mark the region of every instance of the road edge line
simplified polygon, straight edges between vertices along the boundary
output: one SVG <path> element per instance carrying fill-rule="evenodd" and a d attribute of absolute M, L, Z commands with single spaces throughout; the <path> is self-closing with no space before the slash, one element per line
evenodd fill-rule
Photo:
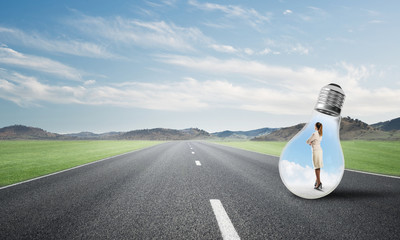
<path fill-rule="evenodd" d="M 345 168 L 346 171 L 349 171 L 364 174 L 372 175 L 376 176 L 385 177 L 391 178 L 400 179 L 400 176 L 396 176 L 383 174 L 367 172 L 358 170 L 349 169 Z M 219 146 L 223 146 L 235 149 L 237 149 L 254 153 L 262 154 L 263 155 L 275 157 L 280 158 L 280 156 L 279 156 L 268 154 L 252 151 L 246 149 L 238 148 L 226 145 L 220 144 L 213 142 L 208 142 Z"/>
<path fill-rule="evenodd" d="M 391 178 L 400 179 L 400 176 L 396 176 L 381 174 L 377 173 L 367 172 L 357 170 L 349 169 L 344 169 L 347 171 L 353 172 L 366 174 L 371 175 L 385 177 Z"/>

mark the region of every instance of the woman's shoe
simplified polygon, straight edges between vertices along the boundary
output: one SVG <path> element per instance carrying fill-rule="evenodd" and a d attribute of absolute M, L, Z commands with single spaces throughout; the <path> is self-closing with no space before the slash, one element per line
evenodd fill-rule
<path fill-rule="evenodd" d="M 317 185 L 317 181 L 315 181 L 314 186 L 315 188 Z"/>
<path fill-rule="evenodd" d="M 313 188 L 318 190 L 322 189 L 322 184 L 320 181 L 320 183 L 317 187 L 317 185 Z"/>

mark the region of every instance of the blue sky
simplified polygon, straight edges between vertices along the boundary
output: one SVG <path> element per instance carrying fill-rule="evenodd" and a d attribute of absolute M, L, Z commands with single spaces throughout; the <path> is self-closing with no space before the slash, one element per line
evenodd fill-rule
<path fill-rule="evenodd" d="M 400 34 L 398 30 L 400 3 L 396 1 L 323 1 L 226 1 L 167 0 L 163 1 L 39 1 L 8 1 L 0 5 L 0 127 L 16 124 L 21 124 L 43 128 L 49 131 L 61 133 L 85 131 L 100 132 L 160 127 L 181 129 L 191 127 L 198 127 L 211 132 L 225 130 L 246 130 L 264 127 L 285 127 L 309 120 L 321 87 L 332 82 L 339 83 L 347 94 L 342 115 L 357 118 L 369 123 L 400 117 Z"/>

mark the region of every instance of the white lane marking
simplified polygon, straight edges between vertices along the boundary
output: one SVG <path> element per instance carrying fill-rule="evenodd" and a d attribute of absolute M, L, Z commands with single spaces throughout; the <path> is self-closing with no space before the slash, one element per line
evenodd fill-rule
<path fill-rule="evenodd" d="M 72 170 L 86 166 L 108 160 L 125 155 L 135 152 L 139 151 L 155 146 L 155 145 L 147 147 L 140 149 L 139 149 L 125 153 L 109 157 L 95 161 L 91 162 L 81 165 L 77 166 L 67 169 L 52 173 L 34 178 L 30 179 L 20 182 L 5 186 L 1 187 L 0 186 L 0 190 L 15 186 L 26 183 L 30 182 L 44 178 L 54 175 L 58 174 Z"/>
<path fill-rule="evenodd" d="M 226 212 L 220 200 L 218 199 L 210 199 L 210 202 L 215 215 L 222 235 L 223 240 L 234 240 L 238 239 L 239 240 L 240 238 Z"/>
<path fill-rule="evenodd" d="M 200 161 L 195 161 L 195 162 L 197 166 L 201 166 L 201 165 Z"/>
<path fill-rule="evenodd" d="M 196 153 L 192 151 L 192 154 L 194 154 Z"/>
<path fill-rule="evenodd" d="M 400 177 L 398 176 L 393 176 L 381 174 L 366 172 L 356 170 L 348 169 L 344 169 L 347 171 L 355 172 L 360 173 L 372 175 L 376 176 L 387 177 L 391 178 L 400 179 Z"/>

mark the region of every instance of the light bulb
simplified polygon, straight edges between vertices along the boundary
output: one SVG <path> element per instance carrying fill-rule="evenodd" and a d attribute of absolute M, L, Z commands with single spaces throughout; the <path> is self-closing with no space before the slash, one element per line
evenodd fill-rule
<path fill-rule="evenodd" d="M 303 129 L 290 140 L 285 147 L 280 157 L 279 164 L 279 170 L 280 176 L 285 186 L 294 194 L 300 197 L 308 199 L 315 199 L 323 197 L 332 192 L 339 184 L 342 178 L 344 171 L 344 159 L 339 137 L 339 130 L 341 118 L 340 113 L 344 101 L 345 95 L 343 91 L 339 85 L 331 83 L 331 84 L 324 86 L 321 90 L 310 121 L 305 125 Z M 306 142 L 315 131 L 315 124 L 318 122 L 322 123 L 322 128 L 323 132 L 320 144 L 322 151 L 322 162 L 323 166 L 320 169 L 320 180 L 322 188 L 315 189 L 316 175 L 313 162 L 312 147 L 306 143 Z"/>

